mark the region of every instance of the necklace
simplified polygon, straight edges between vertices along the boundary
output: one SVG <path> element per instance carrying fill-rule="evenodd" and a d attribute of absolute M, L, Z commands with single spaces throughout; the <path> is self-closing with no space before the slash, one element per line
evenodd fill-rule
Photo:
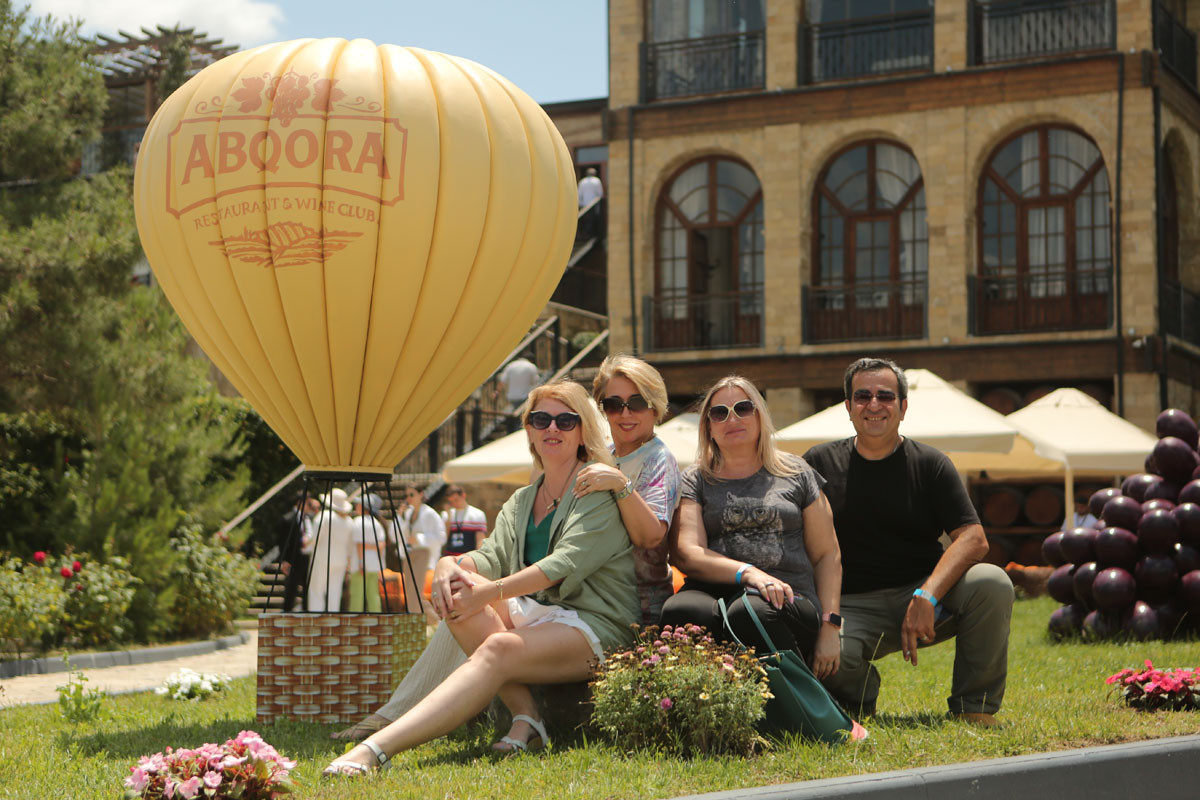
<path fill-rule="evenodd" d="M 578 470 L 579 466 L 579 462 L 577 458 L 574 467 L 563 484 L 560 491 L 552 498 L 547 488 L 548 481 L 544 478 L 540 490 L 544 493 L 547 513 L 556 510 L 561 501 L 561 496 Z"/>

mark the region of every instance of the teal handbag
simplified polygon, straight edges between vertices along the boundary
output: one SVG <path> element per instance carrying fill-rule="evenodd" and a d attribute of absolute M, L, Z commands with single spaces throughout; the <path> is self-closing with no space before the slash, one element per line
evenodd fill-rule
<path fill-rule="evenodd" d="M 830 743 L 842 743 L 850 738 L 854 723 L 823 686 L 800 656 L 793 650 L 779 651 L 772 642 L 748 598 L 744 595 L 744 604 L 763 641 L 771 652 L 756 654 L 767 674 L 769 687 L 773 697 L 767 702 L 764 719 L 759 727 L 766 733 L 797 732 L 806 737 Z M 746 647 L 736 636 L 729 622 L 725 602 L 721 598 L 719 605 L 727 632 L 742 648 Z"/>

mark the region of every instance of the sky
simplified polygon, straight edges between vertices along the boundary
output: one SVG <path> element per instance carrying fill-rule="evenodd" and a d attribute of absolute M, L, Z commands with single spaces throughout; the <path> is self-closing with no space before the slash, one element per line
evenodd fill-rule
<path fill-rule="evenodd" d="M 140 36 L 142 27 L 172 26 L 178 23 L 244 48 L 266 43 L 311 37 L 368 38 L 376 42 L 419 47 L 476 60 L 503 75 L 540 103 L 603 97 L 607 95 L 607 2 L 601 0 L 323 0 L 66 0 L 16 0 L 28 4 L 33 16 L 53 15 L 59 19 L 82 19 L 84 35 L 105 34 L 116 38 L 119 30 Z"/>

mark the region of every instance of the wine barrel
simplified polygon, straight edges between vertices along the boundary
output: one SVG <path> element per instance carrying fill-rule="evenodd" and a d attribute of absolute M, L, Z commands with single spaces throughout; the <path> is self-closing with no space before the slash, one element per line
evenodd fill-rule
<path fill-rule="evenodd" d="M 1029 566 L 1045 566 L 1045 560 L 1042 551 L 1043 537 L 1038 534 L 1024 537 L 1016 552 L 1014 559 L 1018 564 Z"/>
<path fill-rule="evenodd" d="M 989 527 L 1009 527 L 1014 525 L 1020 517 L 1024 504 L 1024 493 L 1018 488 L 1010 486 L 998 486 L 989 490 L 984 499 L 981 511 L 981 517 L 984 524 Z"/>
<path fill-rule="evenodd" d="M 984 392 L 978 400 L 1002 415 L 1007 415 L 1019 409 L 1024 405 L 1021 395 L 1011 388 L 1005 387 L 995 387 Z"/>
<path fill-rule="evenodd" d="M 993 564 L 997 566 L 1003 567 L 1011 561 L 1011 551 L 1012 543 L 1009 541 L 1011 537 L 1000 535 L 995 535 L 989 534 L 987 537 L 989 547 L 988 552 L 983 559 L 983 563 Z"/>
<path fill-rule="evenodd" d="M 1057 387 L 1049 385 L 1041 385 L 1026 392 L 1023 401 L 1022 407 L 1030 404 L 1054 391 Z"/>
<path fill-rule="evenodd" d="M 1025 499 L 1024 508 L 1025 515 L 1030 524 L 1040 526 L 1060 525 L 1064 519 L 1064 502 L 1063 491 L 1060 487 L 1049 485 L 1039 485 L 1028 492 Z"/>

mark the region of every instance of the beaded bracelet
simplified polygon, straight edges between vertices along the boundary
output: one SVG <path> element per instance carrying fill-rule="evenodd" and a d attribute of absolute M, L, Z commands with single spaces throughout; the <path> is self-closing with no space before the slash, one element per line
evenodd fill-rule
<path fill-rule="evenodd" d="M 913 594 L 914 597 L 920 597 L 926 599 L 935 608 L 938 606 L 938 600 L 934 595 L 928 591 L 922 588 L 918 588 Z"/>

